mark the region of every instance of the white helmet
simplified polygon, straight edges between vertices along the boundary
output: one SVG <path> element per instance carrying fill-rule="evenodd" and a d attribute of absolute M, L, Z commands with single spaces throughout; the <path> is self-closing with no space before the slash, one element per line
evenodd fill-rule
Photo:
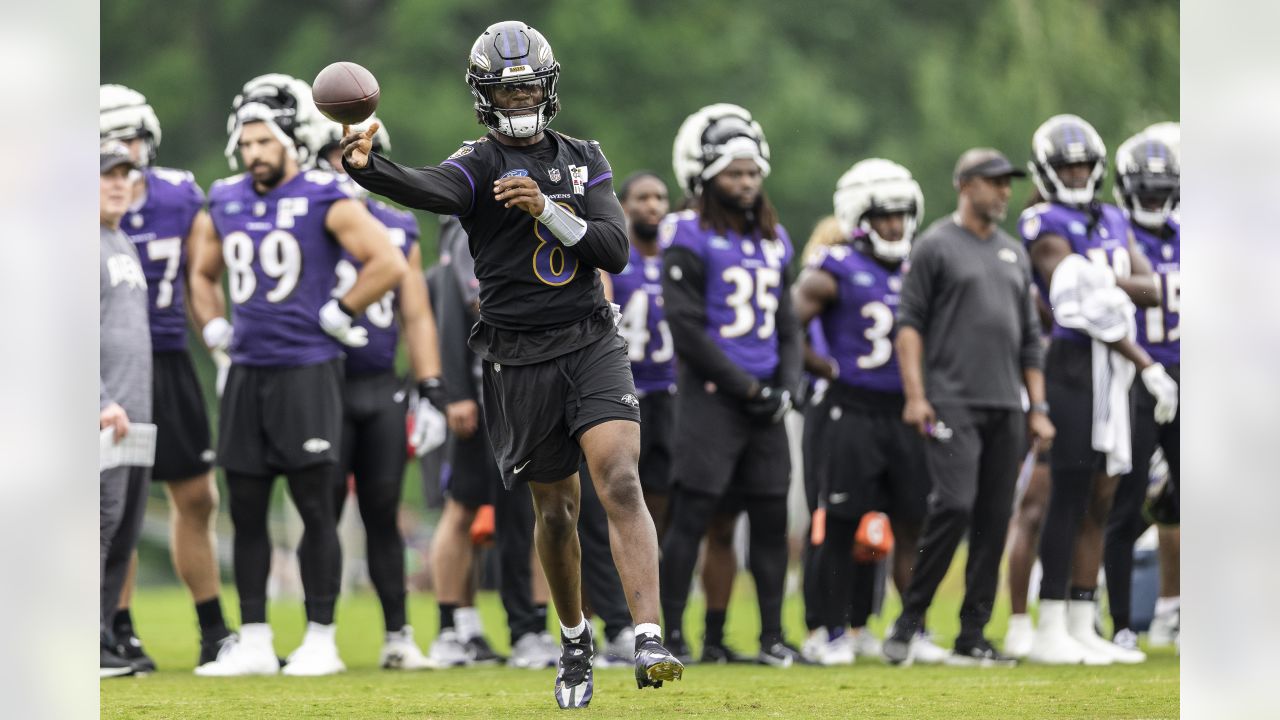
<path fill-rule="evenodd" d="M 1172 150 L 1176 158 L 1180 161 L 1180 123 L 1173 121 L 1165 121 L 1152 124 L 1143 130 L 1141 134 L 1146 135 L 1150 135 L 1163 142 Z"/>
<path fill-rule="evenodd" d="M 123 85 L 107 84 L 100 86 L 100 141 L 113 140 L 127 141 L 136 138 L 143 138 L 148 151 L 140 164 L 146 165 L 154 163 L 157 150 L 161 140 L 161 131 L 157 116 L 142 94 Z"/>
<path fill-rule="evenodd" d="M 1156 133 L 1148 129 L 1126 140 L 1119 148 L 1116 155 L 1116 182 L 1113 190 L 1117 204 L 1138 224 L 1149 229 L 1156 230 L 1164 226 L 1173 214 L 1180 201 L 1180 165 L 1176 149 Z M 1149 202 L 1163 198 L 1158 210 L 1147 209 L 1142 202 L 1144 196 Z"/>
<path fill-rule="evenodd" d="M 315 135 L 321 130 L 316 118 L 320 115 L 314 104 L 309 83 L 284 74 L 273 73 L 256 77 L 245 84 L 241 93 L 234 97 L 232 111 L 228 119 L 229 140 L 224 153 L 232 169 L 238 168 L 237 152 L 242 126 L 248 122 L 263 121 L 301 167 L 310 166 L 312 152 L 318 145 Z"/>
<path fill-rule="evenodd" d="M 746 109 L 732 104 L 720 103 L 704 107 L 686 118 L 678 130 L 673 149 L 673 170 L 683 191 L 691 198 L 698 193 L 703 183 L 721 172 L 735 159 L 746 158 L 754 160 L 764 177 L 770 173 L 769 147 L 761 127 Z"/>
<path fill-rule="evenodd" d="M 915 231 L 922 222 L 924 201 L 921 188 L 906 168 L 887 159 L 873 158 L 858 162 L 842 175 L 838 182 L 833 198 L 835 214 L 843 234 L 849 238 L 857 229 L 867 233 L 875 257 L 888 262 L 899 262 L 907 257 Z M 870 214 L 906 213 L 904 234 L 901 241 L 891 242 L 884 239 L 873 229 L 869 221 Z"/>
<path fill-rule="evenodd" d="M 1032 159 L 1028 164 L 1033 180 L 1041 194 L 1046 200 L 1072 206 L 1082 207 L 1091 203 L 1101 186 L 1105 170 L 1107 150 L 1104 143 L 1092 125 L 1076 115 L 1062 114 L 1047 119 L 1034 133 L 1032 141 Z M 1056 167 L 1075 163 L 1089 163 L 1092 170 L 1083 188 L 1068 188 L 1057 175 Z"/>
<path fill-rule="evenodd" d="M 308 137 L 308 141 L 315 144 L 310 148 L 310 167 L 333 171 L 341 171 L 329 163 L 327 156 L 332 149 L 338 146 L 342 138 L 342 125 L 334 122 L 316 112 L 314 121 L 316 126 Z M 392 148 L 388 132 L 375 113 L 361 124 L 348 126 L 352 132 L 361 132 L 376 122 L 380 124 L 372 140 L 372 151 L 388 156 Z"/>

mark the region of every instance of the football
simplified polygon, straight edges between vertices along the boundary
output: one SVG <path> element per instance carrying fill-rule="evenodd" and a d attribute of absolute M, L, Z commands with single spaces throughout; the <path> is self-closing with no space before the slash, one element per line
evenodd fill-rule
<path fill-rule="evenodd" d="M 365 68 L 353 62 L 342 61 L 329 64 L 316 77 L 312 85 L 314 102 L 321 113 L 335 122 L 349 125 L 361 123 L 373 114 L 378 104 L 380 91 L 376 78 Z"/>

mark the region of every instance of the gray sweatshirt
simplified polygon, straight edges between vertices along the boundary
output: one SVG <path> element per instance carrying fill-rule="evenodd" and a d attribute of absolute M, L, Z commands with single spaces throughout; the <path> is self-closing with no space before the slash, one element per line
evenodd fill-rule
<path fill-rule="evenodd" d="M 100 258 L 100 410 L 115 402 L 124 409 L 130 422 L 150 422 L 152 417 L 152 362 L 150 333 L 148 319 L 148 295 L 145 277 L 133 244 L 123 232 L 102 226 L 101 231 Z"/>

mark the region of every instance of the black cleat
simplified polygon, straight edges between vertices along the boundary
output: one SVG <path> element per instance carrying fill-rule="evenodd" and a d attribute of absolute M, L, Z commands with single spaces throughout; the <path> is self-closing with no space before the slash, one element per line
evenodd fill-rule
<path fill-rule="evenodd" d="M 100 678 L 121 677 L 135 674 L 134 665 L 128 660 L 118 655 L 113 647 L 109 647 L 104 641 L 100 646 Z"/>
<path fill-rule="evenodd" d="M 505 663 L 506 659 L 494 651 L 483 636 L 477 636 L 465 641 L 464 647 L 468 660 L 467 665 L 496 665 Z"/>
<path fill-rule="evenodd" d="M 740 654 L 731 648 L 722 643 L 718 644 L 704 644 L 700 663 L 705 664 L 743 664 L 753 662 L 750 658 Z"/>
<path fill-rule="evenodd" d="M 115 654 L 131 663 L 135 674 L 148 674 L 156 671 L 156 665 L 153 659 L 147 655 L 140 640 L 135 634 L 130 633 L 117 638 L 114 650 Z"/>
<path fill-rule="evenodd" d="M 756 659 L 756 663 L 785 669 L 797 664 L 808 665 L 812 663 L 803 657 L 799 650 L 782 641 L 776 641 L 766 647 L 762 647 Z"/>
<path fill-rule="evenodd" d="M 562 709 L 586 708 L 593 696 L 593 631 L 590 623 L 587 623 L 586 630 L 576 639 L 570 639 L 561 634 L 561 651 L 555 683 L 555 695 L 558 706 Z"/>
<path fill-rule="evenodd" d="M 635 656 L 635 673 L 638 689 L 648 687 L 661 688 L 664 681 L 673 681 L 682 679 L 684 665 L 678 656 L 663 646 L 658 636 L 652 635 L 637 636 Z"/>
<path fill-rule="evenodd" d="M 217 660 L 219 654 L 227 644 L 235 641 L 236 636 L 228 630 L 223 635 L 214 637 L 202 637 L 200 644 L 200 650 L 197 665 L 199 667 Z"/>
<path fill-rule="evenodd" d="M 890 663 L 896 665 L 911 665 L 911 645 L 918 628 L 913 623 L 905 622 L 901 618 L 894 624 L 892 631 L 886 636 L 881 649 L 884 658 Z"/>
<path fill-rule="evenodd" d="M 1017 665 L 1017 659 L 1001 654 L 986 638 L 980 637 L 972 641 L 956 641 L 953 654 L 946 661 L 946 665 L 974 667 L 1012 667 Z"/>

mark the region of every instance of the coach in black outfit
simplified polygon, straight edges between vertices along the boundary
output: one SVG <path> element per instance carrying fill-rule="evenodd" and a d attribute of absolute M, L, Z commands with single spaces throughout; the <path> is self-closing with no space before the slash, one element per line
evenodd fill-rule
<path fill-rule="evenodd" d="M 925 455 L 932 486 L 918 557 L 898 621 L 882 650 L 893 663 L 909 662 L 911 643 L 967 529 L 970 536 L 965 598 L 960 612 L 961 626 L 951 664 L 1013 664 L 982 636 L 991 615 L 1020 456 L 1026 449 L 1025 429 L 1046 447 L 1055 433 L 1047 415 L 1038 322 L 1033 302 L 1031 265 L 1024 249 L 996 224 L 1005 219 L 1013 177 L 1026 177 L 995 149 L 977 148 L 965 152 L 958 160 L 952 180 L 959 194 L 957 212 L 936 222 L 916 241 L 903 287 L 896 340 L 906 400 L 902 419 L 927 437 Z M 1030 413 L 1024 416 L 1020 391 L 1024 384 L 1031 403 Z"/>

